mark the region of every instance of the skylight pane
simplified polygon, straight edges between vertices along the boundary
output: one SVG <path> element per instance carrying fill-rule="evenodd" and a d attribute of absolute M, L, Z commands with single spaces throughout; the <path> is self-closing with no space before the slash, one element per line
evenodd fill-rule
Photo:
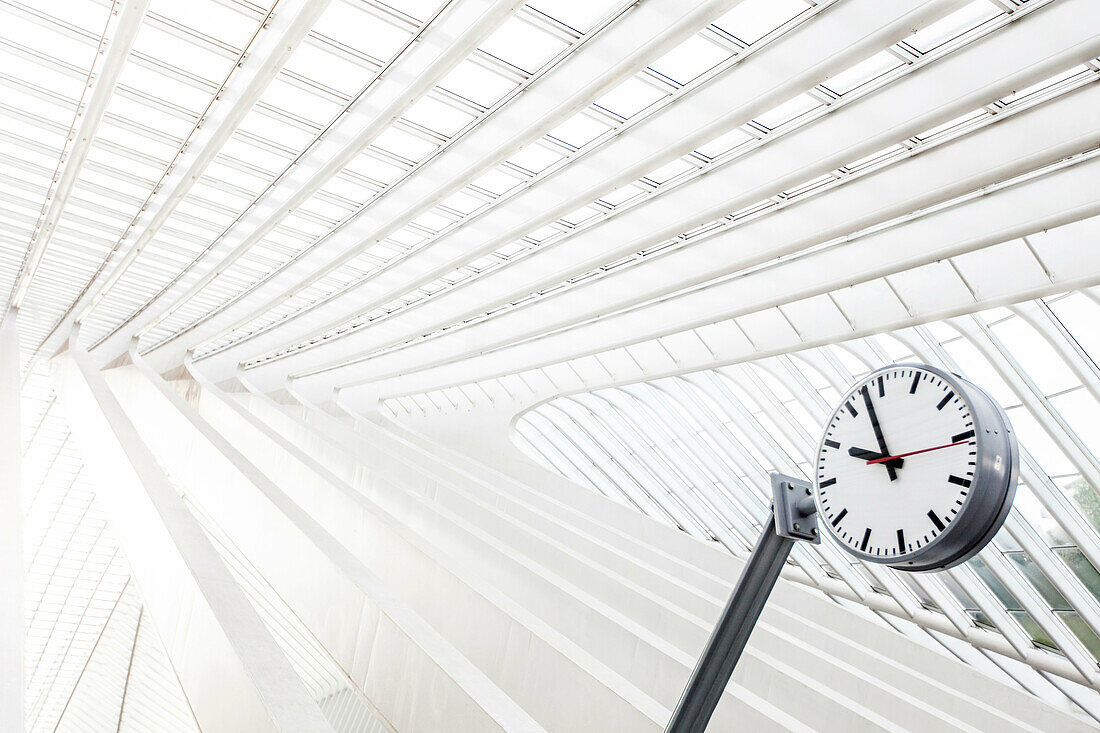
<path fill-rule="evenodd" d="M 593 24 L 611 12 L 615 6 L 621 4 L 621 0 L 534 0 L 529 6 L 550 17 L 580 32 L 587 32 Z"/>
<path fill-rule="evenodd" d="M 959 10 L 931 24 L 905 39 L 907 43 L 922 53 L 926 53 L 954 38 L 987 21 L 1003 13 L 988 0 L 975 0 Z"/>
<path fill-rule="evenodd" d="M 244 49 L 256 29 L 259 19 L 251 13 L 244 12 L 244 7 L 220 3 L 209 0 L 188 0 L 184 3 L 173 0 L 153 0 L 149 7 L 149 12 L 163 16 L 194 30 L 238 49 Z"/>
<path fill-rule="evenodd" d="M 804 0 L 744 0 L 728 12 L 714 21 L 714 25 L 731 34 L 748 44 L 753 43 L 809 8 Z"/>
<path fill-rule="evenodd" d="M 473 115 L 460 111 L 454 107 L 429 97 L 423 97 L 411 106 L 402 116 L 409 120 L 446 137 L 451 137 L 467 125 L 474 119 Z"/>
<path fill-rule="evenodd" d="M 639 77 L 632 77 L 595 101 L 597 105 L 626 119 L 630 118 L 666 96 L 667 92 L 658 88 Z"/>
<path fill-rule="evenodd" d="M 882 51 L 832 76 L 825 81 L 824 85 L 838 94 L 843 95 L 881 76 L 886 73 L 903 65 L 902 61 L 895 55 L 887 51 Z"/>
<path fill-rule="evenodd" d="M 564 156 L 553 152 L 544 146 L 537 143 L 526 147 L 509 158 L 509 162 L 536 174 L 544 170 L 555 162 L 561 160 Z"/>
<path fill-rule="evenodd" d="M 372 144 L 376 147 L 391 153 L 409 161 L 416 162 L 436 149 L 436 145 L 402 130 L 392 126 L 376 137 Z"/>
<path fill-rule="evenodd" d="M 439 86 L 485 107 L 490 107 L 517 86 L 515 82 L 476 63 L 466 59 L 440 81 Z"/>
<path fill-rule="evenodd" d="M 378 59 L 387 60 L 399 51 L 410 38 L 410 34 L 370 12 L 345 2 L 331 2 L 314 27 L 314 31 Z"/>
<path fill-rule="evenodd" d="M 732 56 L 729 50 L 703 36 L 696 34 L 650 64 L 650 68 L 662 75 L 682 85 L 690 82 L 697 77 Z"/>
<path fill-rule="evenodd" d="M 506 22 L 480 45 L 480 49 L 516 67 L 529 73 L 535 72 L 554 56 L 566 47 L 566 43 L 518 17 L 513 17 Z"/>
<path fill-rule="evenodd" d="M 575 148 L 581 148 L 611 128 L 610 126 L 595 119 L 585 112 L 581 112 L 549 131 L 548 135 L 561 141 Z"/>
<path fill-rule="evenodd" d="M 133 46 L 132 53 L 139 53 L 157 59 L 177 68 L 183 69 L 208 81 L 220 84 L 232 68 L 236 59 L 233 54 L 225 52 L 216 52 L 207 46 L 189 42 L 152 24 L 147 20 L 143 25 Z"/>

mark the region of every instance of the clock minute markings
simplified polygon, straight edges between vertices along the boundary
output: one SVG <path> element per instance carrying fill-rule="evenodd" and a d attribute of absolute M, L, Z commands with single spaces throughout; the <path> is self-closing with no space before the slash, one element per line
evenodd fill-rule
<path fill-rule="evenodd" d="M 955 393 L 953 391 L 949 391 L 945 396 L 937 405 L 937 410 L 942 410 L 945 405 L 953 398 L 955 397 Z"/>

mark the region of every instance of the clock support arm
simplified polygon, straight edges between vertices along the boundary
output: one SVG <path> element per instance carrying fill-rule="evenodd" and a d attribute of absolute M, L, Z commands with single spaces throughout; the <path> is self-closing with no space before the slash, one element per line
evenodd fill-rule
<path fill-rule="evenodd" d="M 772 472 L 773 509 L 743 569 L 737 584 L 700 657 L 667 728 L 665 733 L 701 733 L 705 730 L 791 550 L 796 541 L 821 542 L 817 526 L 817 511 L 812 495 L 811 482 Z"/>

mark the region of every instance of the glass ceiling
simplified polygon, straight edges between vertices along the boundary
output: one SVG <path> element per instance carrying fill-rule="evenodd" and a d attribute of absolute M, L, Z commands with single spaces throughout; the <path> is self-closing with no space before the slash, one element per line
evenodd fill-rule
<path fill-rule="evenodd" d="M 690 253 L 717 237 L 847 189 L 871 173 L 891 173 L 939 146 L 975 137 L 1033 109 L 1060 110 L 1100 77 L 1096 53 L 1020 71 L 1002 54 L 972 68 L 1004 70 L 1011 86 L 987 98 L 961 97 L 948 118 L 898 137 L 884 126 L 892 93 L 922 100 L 922 79 L 944 84 L 951 63 L 1013 33 L 1053 44 L 1081 29 L 1042 30 L 1049 17 L 1080 0 L 984 0 L 916 3 L 904 23 L 867 0 L 751 0 L 692 4 L 663 0 L 537 0 L 525 4 L 486 0 L 267 0 L 53 0 L 47 4 L 0 0 L 0 298 L 19 311 L 23 369 L 28 639 L 29 727 L 54 730 L 97 641 L 124 605 L 128 572 L 56 412 L 44 362 L 66 343 L 73 322 L 107 362 L 135 336 L 149 357 L 163 353 L 176 367 L 187 350 L 218 379 L 231 378 L 239 365 L 281 387 L 286 377 L 310 377 L 329 389 L 347 384 L 369 359 L 390 358 L 385 378 L 428 367 L 417 348 L 429 347 L 440 364 L 470 363 L 481 355 L 465 343 L 536 303 L 573 304 L 581 286 L 596 283 L 613 294 L 624 278 L 672 252 Z M 746 379 L 772 386 L 775 400 L 741 416 L 779 439 L 771 454 L 752 455 L 754 441 L 744 434 L 747 466 L 761 468 L 798 458 L 812 406 L 878 355 L 902 357 L 892 339 L 878 336 L 863 345 L 821 348 L 808 374 L 819 397 L 790 390 L 768 374 L 799 362 L 792 356 L 696 378 L 725 391 L 725 402 L 701 396 L 694 381 L 676 379 L 676 397 L 654 397 L 656 386 L 565 400 L 531 414 L 521 426 L 533 449 L 564 473 L 608 491 L 611 477 L 634 489 L 625 500 L 688 531 L 739 546 L 750 527 L 723 520 L 734 507 L 653 495 L 655 476 L 682 488 L 696 480 L 675 465 L 641 466 L 636 451 L 660 441 L 638 429 L 615 461 L 592 452 L 606 418 L 625 430 L 643 419 L 657 426 L 691 396 L 711 406 L 718 422 Z M 1020 516 L 1072 575 L 1052 578 L 1023 543 L 1000 546 L 1008 568 L 1028 579 L 1033 595 L 1021 597 L 981 564 L 957 587 L 909 590 L 930 608 L 979 616 L 974 588 L 979 579 L 1031 642 L 1095 663 L 1097 620 L 1073 601 L 1096 561 L 1078 538 L 1093 532 L 1084 485 L 1097 487 L 1089 382 L 1041 360 L 1047 349 L 1019 356 L 1039 391 L 1036 404 L 1008 398 L 1038 466 Z M 745 176 L 722 190 L 722 206 L 666 221 L 651 212 L 768 154 L 793 166 L 781 185 Z M 820 171 L 802 145 L 836 119 L 863 138 L 852 158 Z M 981 370 L 973 336 L 930 323 L 920 334 L 936 357 Z M 1054 315 L 1084 353 L 1095 354 L 1085 316 L 1092 293 L 1031 304 Z M 986 312 L 976 324 L 981 337 L 1033 343 L 1035 325 L 1022 315 Z M 777 81 L 759 109 L 720 97 L 739 75 Z M 831 48 L 847 29 L 834 19 L 856 7 L 891 29 Z M 674 299 L 692 289 L 670 268 L 651 284 L 653 296 Z M 522 337 L 536 340 L 573 324 L 531 320 Z M 750 495 L 755 473 L 705 477 Z M 416 394 L 393 402 L 394 413 L 431 407 L 436 397 Z M 797 70 L 820 69 L 819 78 L 780 77 L 793 58 Z M 1013 149 L 990 147 L 990 165 L 1012 163 Z M 736 508 L 756 518 L 759 504 L 747 498 Z M 926 212 L 901 210 L 886 228 Z M 1042 496 L 1063 496 L 1051 517 Z M 999 634 L 1007 620 L 981 616 Z M 538 277 L 516 277 L 525 262 Z M 1066 693 L 1087 709 L 1092 698 Z"/>

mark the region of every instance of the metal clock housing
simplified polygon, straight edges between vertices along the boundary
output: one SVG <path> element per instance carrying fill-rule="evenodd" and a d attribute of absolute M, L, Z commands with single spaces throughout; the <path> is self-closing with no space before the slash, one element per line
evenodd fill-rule
<path fill-rule="evenodd" d="M 966 561 L 984 547 L 1002 525 L 1010 509 L 1018 477 L 1018 445 L 1005 412 L 988 393 L 962 377 L 924 364 L 894 364 L 874 371 L 848 390 L 826 425 L 817 453 L 813 491 L 821 525 L 846 551 L 862 559 L 913 572 L 947 569 Z"/>

